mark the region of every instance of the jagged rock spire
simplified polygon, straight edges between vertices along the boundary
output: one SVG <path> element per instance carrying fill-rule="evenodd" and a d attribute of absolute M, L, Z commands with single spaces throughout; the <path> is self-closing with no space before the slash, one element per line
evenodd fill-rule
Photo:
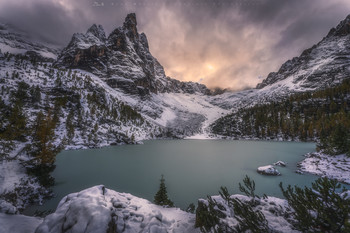
<path fill-rule="evenodd" d="M 134 13 L 130 13 L 126 16 L 125 21 L 123 25 L 123 27 L 127 32 L 127 36 L 128 34 L 129 38 L 138 38 L 137 25 L 136 14 Z"/>
<path fill-rule="evenodd" d="M 106 37 L 105 32 L 102 26 L 100 25 L 93 24 L 87 31 L 87 33 L 90 33 L 99 39 L 104 41 L 105 39 L 106 41 Z"/>
<path fill-rule="evenodd" d="M 327 37 L 334 36 L 345 36 L 350 34 L 350 13 L 345 19 L 338 24 L 336 28 L 332 28 L 328 34 Z"/>
<path fill-rule="evenodd" d="M 123 26 L 114 29 L 106 39 L 102 26 L 93 25 L 88 29 L 86 34 L 76 33 L 67 47 L 63 50 L 55 64 L 57 66 L 64 66 L 68 68 L 79 68 L 93 73 L 106 82 L 110 87 L 120 89 L 129 94 L 136 94 L 143 96 L 153 93 L 173 91 L 183 91 L 187 93 L 201 92 L 206 94 L 211 92 L 203 85 L 190 83 L 186 84 L 179 81 L 168 78 L 165 75 L 164 69 L 158 61 L 150 54 L 147 38 L 144 33 L 138 34 L 137 27 L 136 13 L 131 13 L 126 16 Z"/>
<path fill-rule="evenodd" d="M 123 23 L 124 28 L 128 29 L 132 29 L 136 28 L 137 24 L 136 15 L 135 13 L 130 13 L 126 16 L 125 20 L 124 25 Z"/>

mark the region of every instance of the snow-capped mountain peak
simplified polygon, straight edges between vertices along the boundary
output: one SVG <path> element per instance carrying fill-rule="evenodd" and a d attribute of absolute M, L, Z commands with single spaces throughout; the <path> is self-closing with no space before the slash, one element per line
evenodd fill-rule
<path fill-rule="evenodd" d="M 88 30 L 86 34 L 78 33 L 74 34 L 71 41 L 59 56 L 56 66 L 63 66 L 69 68 L 82 69 L 93 73 L 98 76 L 111 87 L 121 90 L 128 94 L 144 96 L 151 93 L 178 92 L 210 94 L 210 91 L 205 86 L 197 83 L 190 83 L 182 82 L 166 77 L 164 69 L 158 61 L 152 55 L 149 50 L 147 36 L 143 33 L 139 34 L 137 28 L 137 21 L 135 13 L 131 13 L 126 16 L 123 26 L 115 28 L 106 39 L 103 27 L 94 25 Z"/>
<path fill-rule="evenodd" d="M 136 15 L 135 13 L 131 13 L 126 16 L 125 21 L 123 24 L 123 28 L 126 32 L 126 33 L 130 39 L 138 39 L 139 35 L 137 29 L 137 24 Z"/>
<path fill-rule="evenodd" d="M 94 36 L 101 41 L 105 41 L 106 39 L 106 35 L 104 30 L 102 26 L 103 25 L 98 25 L 94 24 L 88 29 L 86 34 L 90 34 Z"/>
<path fill-rule="evenodd" d="M 258 84 L 257 87 L 259 89 L 279 83 L 283 80 L 284 89 L 283 92 L 291 93 L 296 92 L 314 90 L 339 84 L 342 80 L 350 75 L 350 14 L 346 19 L 340 22 L 336 28 L 331 29 L 327 36 L 323 38 L 320 42 L 310 48 L 303 51 L 301 55 L 285 62 L 277 72 L 271 72 L 263 82 Z"/>
<path fill-rule="evenodd" d="M 331 29 L 327 36 L 327 37 L 336 36 L 345 36 L 350 34 L 350 15 L 348 15 L 344 20 L 339 23 L 336 27 Z"/>

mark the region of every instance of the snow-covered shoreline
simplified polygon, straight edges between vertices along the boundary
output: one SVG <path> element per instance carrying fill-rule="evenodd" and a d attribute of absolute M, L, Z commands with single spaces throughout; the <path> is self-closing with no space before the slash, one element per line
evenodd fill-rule
<path fill-rule="evenodd" d="M 338 180 L 338 181 L 343 183 L 350 184 L 350 158 L 344 154 L 333 156 L 325 154 L 321 152 L 313 152 L 305 155 L 305 159 L 298 163 L 299 168 L 300 167 L 299 171 L 306 172 L 320 176 Z"/>
<path fill-rule="evenodd" d="M 200 232 L 198 228 L 194 228 L 195 214 L 188 213 L 177 208 L 164 208 L 153 204 L 147 200 L 125 193 L 120 193 L 116 191 L 107 189 L 102 186 L 97 186 L 68 195 L 62 199 L 55 213 L 48 216 L 45 219 L 41 218 L 19 215 L 17 210 L 6 212 L 4 207 L 0 213 L 0 225 L 3 225 L 0 231 L 31 232 L 48 232 L 47 229 L 51 228 L 55 225 L 62 226 L 69 225 L 76 228 L 89 226 L 90 221 L 95 221 L 100 222 L 101 229 L 109 229 L 110 223 L 114 221 L 115 227 L 118 228 L 129 229 L 125 232 L 132 232 L 136 229 L 142 232 L 150 231 L 156 228 L 160 232 Z M 336 156 L 331 156 L 318 152 L 313 152 L 305 155 L 306 158 L 298 164 L 300 171 L 310 173 L 321 176 L 326 176 L 344 183 L 350 184 L 350 159 L 345 154 Z M 283 217 L 282 212 L 286 210 L 288 206 L 285 200 L 269 196 L 267 200 L 261 199 L 260 207 L 267 218 L 270 227 L 276 230 L 295 232 L 288 221 Z M 231 226 L 235 225 L 237 222 L 232 214 L 227 214 L 228 218 L 224 222 Z M 74 220 L 73 215 L 78 215 L 81 211 L 88 215 Z M 125 214 L 134 221 L 128 220 L 119 224 L 118 219 L 124 219 Z M 93 219 L 90 215 L 98 212 L 102 219 Z M 14 224 L 18 221 L 23 221 L 27 231 L 21 226 Z M 68 216 L 69 208 L 76 208 L 76 212 L 71 212 L 72 216 Z M 244 200 L 248 197 L 236 194 L 235 197 Z M 213 196 L 221 203 L 221 197 Z M 7 210 L 11 210 L 12 206 L 8 206 Z M 228 206 L 225 210 L 229 211 Z M 19 160 L 12 160 L 16 162 Z M 95 206 L 93 209 L 91 205 Z M 199 202 L 204 200 L 200 199 Z"/>

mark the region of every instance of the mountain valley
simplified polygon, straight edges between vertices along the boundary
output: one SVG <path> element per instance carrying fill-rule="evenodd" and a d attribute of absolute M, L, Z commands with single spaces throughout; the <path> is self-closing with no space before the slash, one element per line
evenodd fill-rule
<path fill-rule="evenodd" d="M 0 212 L 10 214 L 19 213 L 32 203 L 41 203 L 53 194 L 50 188 L 55 182 L 50 175 L 55 168 L 55 155 L 62 150 L 84 149 L 126 144 L 142 144 L 142 140 L 165 139 L 243 139 L 289 141 L 312 141 L 318 143 L 318 149 L 327 154 L 336 155 L 350 153 L 350 124 L 349 120 L 350 100 L 349 76 L 350 72 L 350 15 L 345 18 L 318 43 L 282 65 L 278 71 L 270 73 L 256 88 L 234 92 L 227 90 L 214 91 L 200 83 L 180 81 L 167 76 L 161 64 L 151 55 L 146 34 L 138 32 L 136 15 L 132 13 L 126 16 L 124 24 L 116 28 L 107 36 L 101 25 L 92 25 L 85 33 L 75 33 L 68 45 L 64 48 L 32 41 L 24 34 L 5 24 L 0 25 Z M 166 208 L 160 209 L 142 199 L 108 190 L 106 205 L 111 206 L 111 212 L 116 213 L 121 209 L 128 209 L 127 215 L 140 221 L 143 215 L 148 216 L 147 230 L 151 232 L 152 222 L 166 215 L 165 226 L 155 224 L 155 232 L 167 232 L 170 228 L 193 229 L 187 225 L 198 221 L 192 213 L 185 224 L 176 226 L 169 218 L 173 215 Z M 100 200 L 105 195 L 104 186 L 96 186 L 82 192 L 84 203 L 90 200 Z M 61 219 L 71 215 L 64 213 L 71 203 L 79 202 L 80 194 L 72 194 L 60 203 L 58 210 Z M 285 201 L 269 197 L 272 202 L 280 203 L 278 213 L 269 219 L 278 218 L 288 230 L 292 229 L 281 213 L 287 209 Z M 36 232 L 48 232 L 46 228 L 63 222 L 49 215 Z M 113 216 L 102 223 L 108 232 L 118 229 L 123 229 L 121 221 L 112 221 Z M 154 211 L 149 215 L 141 209 L 144 204 Z M 265 206 L 263 212 L 268 213 L 269 203 L 262 201 Z M 179 208 L 175 217 L 183 221 Z M 238 224 L 230 214 L 227 221 Z M 138 207 L 134 208 L 129 200 L 135 200 Z M 139 215 L 133 215 L 133 211 L 143 213 Z M 349 168 L 343 172 L 350 174 Z"/>

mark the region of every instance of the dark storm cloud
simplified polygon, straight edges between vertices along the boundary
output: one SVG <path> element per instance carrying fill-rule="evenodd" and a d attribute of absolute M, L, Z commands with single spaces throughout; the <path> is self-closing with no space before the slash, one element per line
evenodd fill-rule
<path fill-rule="evenodd" d="M 239 89 L 256 86 L 259 76 L 265 77 L 271 71 L 276 71 L 284 61 L 300 54 L 300 52 L 316 43 L 326 35 L 330 28 L 335 26 L 350 13 L 350 2 L 346 0 L 201 0 L 137 0 L 133 1 L 123 0 L 19 0 L 6 1 L 0 0 L 0 16 L 2 21 L 6 21 L 44 40 L 58 43 L 65 46 L 74 32 L 84 32 L 94 23 L 102 24 L 108 34 L 116 27 L 121 25 L 127 13 L 136 12 L 139 30 L 147 34 L 152 54 L 158 59 L 165 68 L 167 75 L 182 80 L 200 81 L 212 87 L 218 86 Z"/>
<path fill-rule="evenodd" d="M 35 38 L 39 37 L 43 40 L 50 42 L 62 44 L 62 42 L 67 40 L 67 38 L 71 36 L 74 31 L 80 29 L 81 14 L 78 10 L 68 11 L 58 4 L 50 1 L 1 1 L 0 14 L 1 20 L 11 24 L 20 29 L 29 33 Z"/>

